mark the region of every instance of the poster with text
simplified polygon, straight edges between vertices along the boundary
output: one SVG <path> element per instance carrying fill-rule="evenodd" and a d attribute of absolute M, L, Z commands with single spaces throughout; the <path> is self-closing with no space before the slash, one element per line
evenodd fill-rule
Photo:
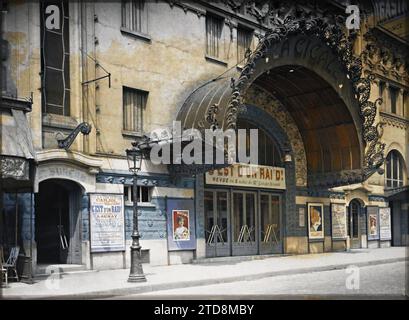
<path fill-rule="evenodd" d="M 312 239 L 323 239 L 324 237 L 324 215 L 323 204 L 319 203 L 309 203 L 308 206 L 308 220 L 309 238 Z"/>
<path fill-rule="evenodd" d="M 190 239 L 189 222 L 189 210 L 173 210 L 172 213 L 173 228 L 172 226 L 173 234 L 173 240 L 176 241 L 189 241 Z"/>
<path fill-rule="evenodd" d="M 117 194 L 90 194 L 90 226 L 91 248 L 91 252 L 100 252 L 121 251 L 125 251 L 125 235 L 124 214 L 123 195 Z"/>
<path fill-rule="evenodd" d="M 367 209 L 367 224 L 368 236 L 368 240 L 378 240 L 379 238 L 379 208 L 375 206 L 368 206 Z"/>
<path fill-rule="evenodd" d="M 389 207 L 384 207 L 386 208 L 379 208 L 379 216 L 380 236 L 380 240 L 390 240 L 392 239 L 391 230 L 391 211 Z"/>
<path fill-rule="evenodd" d="M 337 204 L 333 203 L 331 206 L 332 220 L 332 238 L 335 239 L 346 239 L 347 237 L 347 219 L 346 208 L 345 204 Z"/>

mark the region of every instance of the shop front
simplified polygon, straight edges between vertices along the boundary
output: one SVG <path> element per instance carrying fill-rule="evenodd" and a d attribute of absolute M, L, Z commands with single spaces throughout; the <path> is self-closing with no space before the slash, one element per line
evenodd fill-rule
<path fill-rule="evenodd" d="M 254 165 L 237 164 L 227 168 L 208 172 L 205 176 L 204 205 L 206 257 L 268 254 L 283 253 L 282 198 L 282 194 L 285 187 L 284 168 Z"/>

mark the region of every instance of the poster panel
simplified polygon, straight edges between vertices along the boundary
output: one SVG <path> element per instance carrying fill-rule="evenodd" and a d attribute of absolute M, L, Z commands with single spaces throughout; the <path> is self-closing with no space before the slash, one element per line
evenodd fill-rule
<path fill-rule="evenodd" d="M 91 248 L 91 252 L 100 252 L 125 251 L 125 234 L 124 213 L 123 194 L 90 194 L 90 228 Z"/>
<path fill-rule="evenodd" d="M 368 240 L 379 240 L 379 207 L 375 206 L 368 206 L 367 209 L 367 224 L 368 236 Z"/>
<path fill-rule="evenodd" d="M 391 211 L 389 207 L 384 207 L 386 208 L 379 208 L 379 216 L 380 236 L 380 240 L 390 240 L 392 239 L 391 228 Z"/>
<path fill-rule="evenodd" d="M 321 203 L 308 203 L 308 224 L 309 238 L 312 239 L 323 239 L 324 237 L 324 215 L 323 204 Z"/>
<path fill-rule="evenodd" d="M 347 215 L 346 208 L 345 204 L 340 204 L 332 203 L 331 206 L 332 220 L 331 218 L 332 224 L 332 238 L 335 239 L 346 239 L 347 237 Z"/>
<path fill-rule="evenodd" d="M 168 244 L 168 251 L 187 250 L 196 250 L 196 241 L 194 201 L 193 199 L 167 199 L 167 222 Z"/>
<path fill-rule="evenodd" d="M 190 239 L 190 234 L 189 229 L 190 231 L 189 220 L 189 210 L 173 210 L 172 213 L 172 218 L 173 226 L 172 224 L 173 240 L 176 241 L 189 241 Z"/>

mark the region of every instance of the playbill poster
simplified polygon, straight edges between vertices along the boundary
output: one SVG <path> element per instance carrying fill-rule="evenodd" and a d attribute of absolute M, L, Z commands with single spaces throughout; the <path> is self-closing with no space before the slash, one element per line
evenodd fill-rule
<path fill-rule="evenodd" d="M 91 252 L 98 252 L 121 251 L 125 250 L 125 237 L 124 214 L 123 195 L 117 194 L 90 194 L 90 220 Z"/>
<path fill-rule="evenodd" d="M 331 203 L 332 223 L 332 238 L 335 239 L 345 239 L 347 236 L 347 219 L 346 208 L 345 204 L 337 204 L 333 203 L 332 205 Z"/>
<path fill-rule="evenodd" d="M 173 210 L 172 213 L 173 228 L 172 226 L 173 234 L 173 240 L 176 241 L 189 241 L 190 239 L 189 222 L 189 210 Z"/>
<path fill-rule="evenodd" d="M 368 222 L 367 220 L 368 230 L 368 240 L 378 240 L 379 238 L 379 212 L 379 208 L 375 206 L 368 206 L 367 209 L 367 216 Z"/>
<path fill-rule="evenodd" d="M 324 237 L 324 215 L 323 204 L 319 203 L 309 203 L 308 206 L 308 218 L 309 234 L 309 238 L 312 239 L 323 239 Z"/>
<path fill-rule="evenodd" d="M 380 236 L 380 240 L 390 240 L 392 239 L 391 232 L 391 211 L 389 207 L 384 207 L 386 208 L 379 208 L 379 216 Z"/>

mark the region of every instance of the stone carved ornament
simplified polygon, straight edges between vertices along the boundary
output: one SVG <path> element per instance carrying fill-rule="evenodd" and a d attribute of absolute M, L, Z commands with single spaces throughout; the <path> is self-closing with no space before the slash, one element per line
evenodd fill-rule
<path fill-rule="evenodd" d="M 273 95 L 258 87 L 253 85 L 246 92 L 244 98 L 244 102 L 258 106 L 270 114 L 277 121 L 280 126 L 286 133 L 290 142 L 294 155 L 295 166 L 296 184 L 298 186 L 307 186 L 307 163 L 303 140 L 296 124 L 292 117 L 279 100 L 276 99 Z"/>
<path fill-rule="evenodd" d="M 389 78 L 392 78 L 398 81 L 402 81 L 409 82 L 409 54 L 407 49 L 404 45 L 396 43 L 380 32 L 372 29 L 364 35 L 364 40 L 367 42 L 365 48 L 361 55 L 361 56 L 366 68 L 368 68 L 371 73 L 378 73 Z"/>
<path fill-rule="evenodd" d="M 378 125 L 374 125 L 377 107 L 383 101 L 378 98 L 375 102 L 369 101 L 371 81 L 375 78 L 372 73 L 362 78 L 362 59 L 353 55 L 353 44 L 356 34 L 351 32 L 347 37 L 343 30 L 342 19 L 333 15 L 329 12 L 325 12 L 312 8 L 308 8 L 293 2 L 283 2 L 278 4 L 271 8 L 268 14 L 270 27 L 243 68 L 239 77 L 232 82 L 232 93 L 229 104 L 226 118 L 228 128 L 235 129 L 239 109 L 242 104 L 242 95 L 248 88 L 257 63 L 266 56 L 267 51 L 276 44 L 281 42 L 290 35 L 300 33 L 311 36 L 316 36 L 329 46 L 338 57 L 352 83 L 359 104 L 362 121 L 363 137 L 366 147 L 364 158 L 363 169 L 345 174 L 340 179 L 339 184 L 344 180 L 350 182 L 357 182 L 365 180 L 382 166 L 384 159 L 384 152 L 385 144 L 379 141 L 382 135 L 382 128 Z M 338 179 L 336 176 L 330 179 Z"/>

